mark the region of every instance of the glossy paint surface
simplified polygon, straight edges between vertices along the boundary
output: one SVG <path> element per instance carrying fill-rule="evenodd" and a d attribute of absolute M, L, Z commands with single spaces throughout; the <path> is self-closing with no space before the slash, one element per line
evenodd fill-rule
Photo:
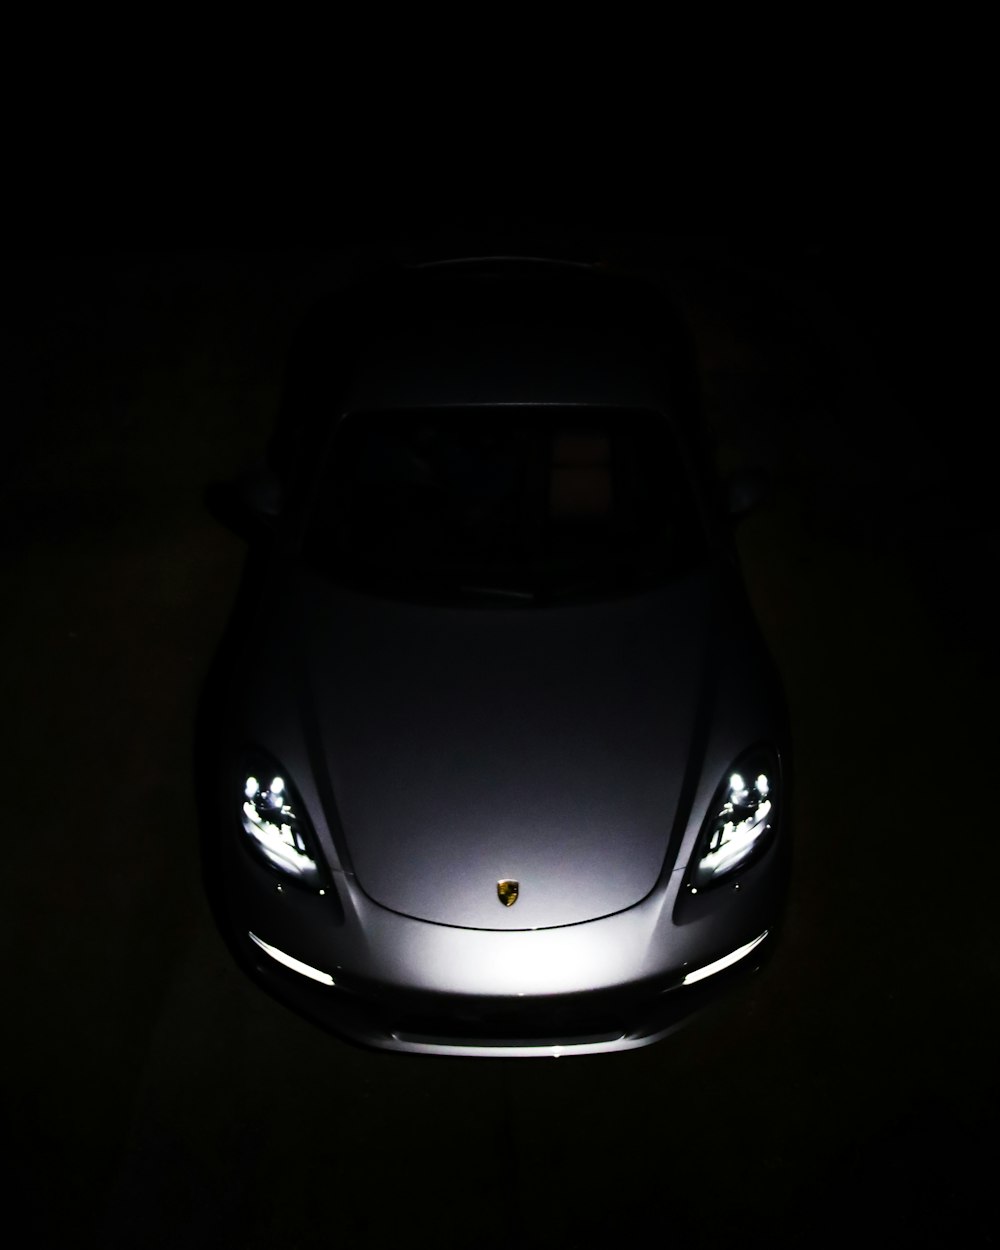
<path fill-rule="evenodd" d="M 563 603 L 471 596 L 462 601 L 341 583 L 337 570 L 304 557 L 295 534 L 308 534 L 318 494 L 300 460 L 287 528 L 251 556 L 238 609 L 240 644 L 222 657 L 228 692 L 220 765 L 221 793 L 241 792 L 253 752 L 262 750 L 298 792 L 325 875 L 323 893 L 280 886 L 275 869 L 252 858 L 221 799 L 219 817 L 223 887 L 234 953 L 268 989 L 327 1026 L 379 1048 L 435 1053 L 529 1055 L 626 1049 L 661 1038 L 735 975 L 758 965 L 754 942 L 778 929 L 788 868 L 788 836 L 779 819 L 738 882 L 698 892 L 686 879 L 721 780 L 749 747 L 764 744 L 788 762 L 782 698 L 699 473 L 697 412 L 683 403 L 687 380 L 670 375 L 650 333 L 623 334 L 623 305 L 641 322 L 649 307 L 605 277 L 532 273 L 482 279 L 416 280 L 369 339 L 333 413 L 359 414 L 463 405 L 463 421 L 548 410 L 561 394 L 568 429 L 574 412 L 642 402 L 673 429 L 680 460 L 663 470 L 665 484 L 682 471 L 704 550 L 696 561 L 643 588 L 580 595 Z M 333 987 L 294 974 L 295 961 L 332 979 Z M 278 570 L 281 595 L 254 594 Z M 517 899 L 506 906 L 497 887 L 516 879 Z M 321 455 L 312 480 L 326 481 Z"/>

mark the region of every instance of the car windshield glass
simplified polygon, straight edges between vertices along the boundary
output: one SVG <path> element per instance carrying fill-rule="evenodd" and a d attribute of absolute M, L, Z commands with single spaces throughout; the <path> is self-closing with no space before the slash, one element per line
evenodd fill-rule
<path fill-rule="evenodd" d="M 377 591 L 410 597 L 477 596 L 543 601 L 582 595 L 627 593 L 661 584 L 698 560 L 705 545 L 690 486 L 669 422 L 660 414 L 642 411 L 512 407 L 348 414 L 337 426 L 311 511 L 304 549 L 307 562 L 341 581 Z"/>

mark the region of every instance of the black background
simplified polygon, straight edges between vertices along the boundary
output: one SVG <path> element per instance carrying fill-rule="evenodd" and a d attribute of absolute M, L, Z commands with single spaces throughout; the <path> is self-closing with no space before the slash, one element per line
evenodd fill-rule
<path fill-rule="evenodd" d="M 340 225 L 309 245 L 212 249 L 144 245 L 128 250 L 50 237 L 20 246 L 8 289 L 14 324 L 1 535 L 4 550 L 5 1108 L 12 1198 L 33 1240 L 118 1246 L 570 1246 L 638 1241 L 652 1227 L 661 1245 L 839 1244 L 860 1230 L 891 1244 L 996 1244 L 989 1192 L 997 1129 L 996 690 L 994 603 L 998 569 L 991 398 L 980 380 L 989 352 L 980 305 L 981 241 L 941 228 L 696 235 L 605 221 L 567 230 L 556 221 L 397 228 L 385 220 Z M 554 245 L 650 269 L 671 283 L 696 335 L 706 406 L 723 467 L 764 463 L 776 481 L 770 499 L 737 527 L 740 554 L 754 605 L 787 687 L 797 751 L 796 862 L 788 926 L 774 962 L 746 991 L 664 1044 L 623 1055 L 538 1062 L 422 1060 L 358 1051 L 300 1021 L 242 979 L 213 929 L 199 881 L 190 750 L 198 691 L 232 603 L 245 548 L 205 511 L 204 488 L 254 462 L 267 440 L 293 329 L 306 308 L 373 256 L 450 250 L 533 251 Z"/>

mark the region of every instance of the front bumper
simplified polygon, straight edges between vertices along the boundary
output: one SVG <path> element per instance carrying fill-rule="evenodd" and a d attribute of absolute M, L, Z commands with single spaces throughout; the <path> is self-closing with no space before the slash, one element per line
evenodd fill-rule
<path fill-rule="evenodd" d="M 664 986 L 646 985 L 541 998 L 508 998 L 420 995 L 343 980 L 326 985 L 263 950 L 258 940 L 256 956 L 247 946 L 245 953 L 253 977 L 277 998 L 350 1040 L 377 1048 L 411 1053 L 512 1058 L 591 1054 L 643 1047 L 668 1036 L 717 999 L 722 991 L 759 969 L 772 948 L 771 935 L 764 931 L 741 959 L 694 984 L 679 978 Z"/>
<path fill-rule="evenodd" d="M 400 1052 L 461 1056 L 527 1057 L 601 1053 L 643 1047 L 666 1037 L 760 966 L 773 948 L 786 890 L 788 859 L 781 838 L 767 854 L 739 877 L 738 887 L 722 886 L 694 897 L 682 889 L 683 872 L 675 872 L 634 908 L 602 919 L 554 929 L 503 931 L 462 929 L 420 921 L 390 912 L 369 900 L 352 876 L 337 873 L 321 895 L 281 880 L 234 842 L 228 844 L 219 866 L 216 914 L 233 953 L 246 972 L 274 997 L 334 1033 L 362 1045 Z"/>

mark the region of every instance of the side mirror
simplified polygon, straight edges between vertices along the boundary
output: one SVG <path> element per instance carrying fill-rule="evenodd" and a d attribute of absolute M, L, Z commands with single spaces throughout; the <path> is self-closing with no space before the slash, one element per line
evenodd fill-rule
<path fill-rule="evenodd" d="M 725 505 L 731 519 L 737 519 L 745 515 L 753 509 L 769 494 L 771 487 L 771 476 L 765 469 L 756 467 L 737 470 L 728 477 L 725 484 Z"/>
<path fill-rule="evenodd" d="M 209 484 L 205 494 L 205 503 L 211 515 L 221 524 L 249 543 L 256 542 L 273 531 L 281 515 L 284 502 L 284 493 L 281 481 L 267 465 L 258 465 L 228 482 Z"/>

